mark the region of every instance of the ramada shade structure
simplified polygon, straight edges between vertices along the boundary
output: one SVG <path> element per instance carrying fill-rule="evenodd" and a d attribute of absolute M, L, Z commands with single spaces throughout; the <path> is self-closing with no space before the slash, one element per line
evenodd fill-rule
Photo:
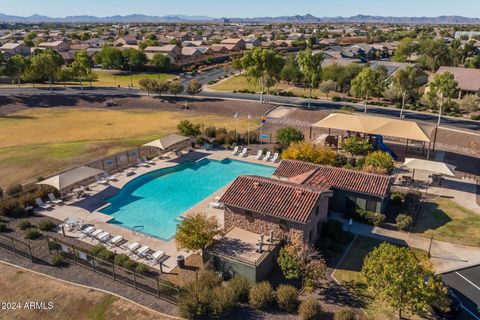
<path fill-rule="evenodd" d="M 414 170 L 418 170 L 427 171 L 443 175 L 454 176 L 454 171 L 456 167 L 452 165 L 441 162 L 424 160 L 422 159 L 410 158 L 406 158 L 403 166 Z"/>
<path fill-rule="evenodd" d="M 57 175 L 37 183 L 41 185 L 49 185 L 55 188 L 60 191 L 79 182 L 98 175 L 103 174 L 103 171 L 101 170 L 85 166 L 80 167 L 76 168 Z"/>
<path fill-rule="evenodd" d="M 416 141 L 429 142 L 431 141 L 430 137 L 434 127 L 424 126 L 412 121 L 375 116 L 340 113 L 333 113 L 313 125 L 315 127 L 319 127 L 346 131 L 350 131 L 368 134 L 380 135 Z"/>
<path fill-rule="evenodd" d="M 143 145 L 144 146 L 153 147 L 158 148 L 164 150 L 169 148 L 177 144 L 179 144 L 186 141 L 190 139 L 190 138 L 176 134 L 172 134 L 162 138 L 149 142 Z"/>

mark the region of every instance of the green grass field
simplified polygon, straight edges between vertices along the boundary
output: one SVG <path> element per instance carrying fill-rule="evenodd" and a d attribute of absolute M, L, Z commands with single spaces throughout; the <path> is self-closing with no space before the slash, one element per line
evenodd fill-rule
<path fill-rule="evenodd" d="M 231 92 L 235 91 L 246 90 L 258 92 L 261 90 L 258 84 L 253 83 L 249 82 L 245 76 L 241 75 L 237 75 L 224 80 L 218 83 L 211 85 L 210 88 L 214 90 Z M 273 91 L 278 91 L 287 89 L 289 86 L 283 83 L 276 83 L 278 84 L 270 89 Z"/>
<path fill-rule="evenodd" d="M 414 233 L 428 238 L 433 237 L 437 240 L 441 240 L 453 243 L 467 245 L 480 246 L 480 215 L 464 207 L 449 199 L 441 198 L 434 201 L 427 201 L 423 203 L 413 230 Z"/>
<path fill-rule="evenodd" d="M 15 183 L 33 180 L 40 176 L 45 176 L 71 167 L 138 146 L 144 143 L 168 134 L 176 132 L 176 126 L 181 119 L 188 119 L 195 123 L 203 124 L 207 127 L 213 125 L 220 125 L 232 130 L 235 126 L 235 118 L 222 116 L 202 114 L 188 114 L 178 111 L 130 110 L 112 110 L 80 108 L 53 108 L 49 109 L 31 109 L 6 116 L 0 117 L 0 134 L 3 138 L 0 142 L 0 186 L 5 187 Z M 238 120 L 238 130 L 247 130 L 247 120 Z"/>

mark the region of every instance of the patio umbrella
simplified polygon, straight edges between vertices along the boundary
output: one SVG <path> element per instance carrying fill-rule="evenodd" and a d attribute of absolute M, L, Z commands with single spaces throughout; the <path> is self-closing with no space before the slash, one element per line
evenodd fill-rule
<path fill-rule="evenodd" d="M 411 158 L 406 158 L 403 166 L 413 169 L 413 173 L 412 178 L 415 173 L 415 170 L 421 170 L 449 176 L 454 176 L 454 171 L 456 167 L 452 165 L 441 162 L 425 160 L 421 159 Z"/>
<path fill-rule="evenodd" d="M 85 166 L 82 166 L 71 170 L 57 175 L 37 183 L 38 184 L 43 184 L 52 186 L 60 191 L 74 184 L 97 175 L 103 174 L 103 171 L 101 170 Z"/>

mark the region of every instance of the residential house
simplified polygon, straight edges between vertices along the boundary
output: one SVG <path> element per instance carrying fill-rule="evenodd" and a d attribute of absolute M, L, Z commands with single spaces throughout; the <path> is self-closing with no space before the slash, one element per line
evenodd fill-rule
<path fill-rule="evenodd" d="M 246 50 L 246 44 L 244 40 L 240 38 L 229 38 L 221 41 L 221 44 L 226 46 L 225 47 L 230 51 L 237 51 Z"/>
<path fill-rule="evenodd" d="M 144 51 L 149 59 L 152 59 L 155 54 L 162 54 L 167 55 L 171 57 L 174 63 L 178 62 L 181 58 L 182 53 L 182 49 L 179 46 L 175 45 L 166 45 L 164 46 L 149 46 L 144 49 Z"/>
<path fill-rule="evenodd" d="M 246 38 L 245 41 L 246 49 L 252 49 L 252 48 L 261 46 L 262 41 L 257 38 Z"/>
<path fill-rule="evenodd" d="M 138 41 L 136 37 L 132 35 L 126 35 L 126 36 L 118 38 L 118 39 L 114 41 L 113 45 L 116 47 L 121 47 L 125 45 L 137 45 L 138 43 Z"/>
<path fill-rule="evenodd" d="M 50 48 L 51 49 L 54 51 L 59 52 L 68 52 L 66 51 L 70 50 L 70 43 L 64 40 L 59 40 L 57 41 L 47 42 L 43 42 L 38 45 L 39 48 L 46 49 Z"/>
<path fill-rule="evenodd" d="M 0 52 L 7 55 L 12 56 L 19 54 L 25 56 L 31 55 L 30 54 L 30 48 L 23 43 L 17 42 L 8 42 L 10 43 L 6 43 L 1 47 L 0 48 Z"/>
<path fill-rule="evenodd" d="M 440 67 L 436 73 L 436 74 L 451 73 L 455 78 L 458 83 L 459 93 L 459 98 L 461 98 L 466 94 L 474 94 L 480 97 L 480 69 L 475 69 L 455 67 Z"/>
<path fill-rule="evenodd" d="M 417 75 L 417 82 L 419 87 L 425 85 L 428 81 L 429 75 L 423 70 L 415 64 L 411 63 L 407 63 L 387 61 L 373 61 L 369 63 L 373 70 L 381 66 L 386 68 L 388 77 L 389 78 L 393 77 L 397 72 L 399 70 L 404 69 L 408 67 L 412 67 L 415 68 Z"/>
<path fill-rule="evenodd" d="M 182 64 L 186 64 L 198 62 L 203 60 L 203 56 L 202 52 L 195 47 L 183 47 L 181 52 L 182 52 L 181 62 Z"/>

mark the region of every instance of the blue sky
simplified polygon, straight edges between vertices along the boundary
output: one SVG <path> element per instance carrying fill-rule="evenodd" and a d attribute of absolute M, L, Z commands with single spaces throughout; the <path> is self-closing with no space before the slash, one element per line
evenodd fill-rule
<path fill-rule="evenodd" d="M 450 15 L 461 15 L 469 17 L 480 17 L 480 0 L 402 0 L 398 1 L 384 0 L 344 0 L 340 1 L 328 0 L 209 0 L 116 0 L 0 0 L 0 13 L 25 16 L 36 13 L 56 17 L 61 17 L 69 15 L 81 15 L 85 14 L 98 16 L 123 15 L 138 13 L 152 15 L 180 14 L 189 15 L 206 15 L 216 17 L 241 17 L 290 15 L 311 13 L 316 16 L 350 16 L 358 14 L 402 16 L 427 16 Z"/>

